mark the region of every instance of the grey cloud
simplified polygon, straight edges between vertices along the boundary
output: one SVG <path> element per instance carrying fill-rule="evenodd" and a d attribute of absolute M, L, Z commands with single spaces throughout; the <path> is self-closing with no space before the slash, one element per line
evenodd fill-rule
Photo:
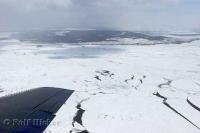
<path fill-rule="evenodd" d="M 129 29 L 156 30 L 163 29 L 161 30 L 172 29 L 185 29 L 183 28 L 191 29 L 199 25 L 198 23 L 200 17 L 195 10 L 188 9 L 182 6 L 183 0 L 0 0 L 0 28 L 21 29 L 41 28 L 61 26 L 66 27 L 89 28 L 101 28 L 124 29 Z"/>

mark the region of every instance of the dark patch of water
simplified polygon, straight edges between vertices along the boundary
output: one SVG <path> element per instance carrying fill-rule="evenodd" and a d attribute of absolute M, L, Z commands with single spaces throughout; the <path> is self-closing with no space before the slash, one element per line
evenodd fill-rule
<path fill-rule="evenodd" d="M 92 58 L 96 58 L 102 55 L 109 54 L 111 54 L 119 52 L 123 50 L 123 49 L 118 48 L 113 46 L 83 46 L 77 46 L 79 47 L 67 48 L 60 49 L 54 50 L 48 50 L 36 52 L 39 54 L 47 54 L 50 59 L 62 59 L 79 58 L 83 59 Z"/>

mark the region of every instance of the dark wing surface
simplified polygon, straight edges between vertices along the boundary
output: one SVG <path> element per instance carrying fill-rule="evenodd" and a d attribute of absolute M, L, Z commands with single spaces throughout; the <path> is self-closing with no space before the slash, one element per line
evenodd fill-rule
<path fill-rule="evenodd" d="M 38 88 L 16 94 L 11 95 L 0 98 L 0 133 L 42 133 L 54 118 L 55 114 L 71 95 L 74 91 L 65 89 L 49 87 L 41 87 L 43 88 Z"/>

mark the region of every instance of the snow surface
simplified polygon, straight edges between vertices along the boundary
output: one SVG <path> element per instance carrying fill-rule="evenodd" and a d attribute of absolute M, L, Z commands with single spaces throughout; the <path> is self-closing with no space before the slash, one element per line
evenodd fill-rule
<path fill-rule="evenodd" d="M 72 49 L 80 48 L 84 47 L 86 49 L 98 48 L 100 46 L 84 46 L 36 44 L 11 40 L 7 41 L 0 41 L 0 96 L 3 96 L 33 88 L 47 86 L 54 87 L 58 87 L 75 90 L 75 92 L 56 114 L 57 115 L 45 132 L 58 133 L 65 133 L 69 132 L 76 133 L 86 130 L 92 133 L 162 133 L 198 133 L 200 130 L 170 108 L 163 104 L 163 99 L 153 94 L 158 93 L 167 98 L 166 102 L 177 111 L 197 126 L 200 127 L 200 112 L 187 103 L 187 97 L 194 104 L 199 107 L 200 105 L 200 41 L 194 41 L 189 44 L 150 45 L 146 46 L 122 45 L 112 45 L 111 47 L 122 50 L 115 52 L 104 52 L 93 57 L 89 56 L 82 58 L 74 56 L 66 58 L 49 58 L 53 55 L 58 56 L 52 51 L 67 50 L 68 53 Z M 78 124 L 76 121 L 74 126 L 72 126 L 73 117 L 76 115 L 77 109 L 76 107 L 79 102 L 81 107 L 85 111 L 82 118 L 83 125 Z M 51 51 L 52 53 L 43 54 L 44 51 Z"/>

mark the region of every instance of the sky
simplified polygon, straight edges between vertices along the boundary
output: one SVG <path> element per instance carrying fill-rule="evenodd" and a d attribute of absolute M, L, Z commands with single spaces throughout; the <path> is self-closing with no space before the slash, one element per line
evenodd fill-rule
<path fill-rule="evenodd" d="M 183 31 L 188 30 L 200 29 L 200 0 L 0 0 L 0 30 L 15 30 L 26 29 L 49 28 L 63 27 L 68 28 L 82 28 L 103 29 L 126 30 L 183 30 Z"/>

